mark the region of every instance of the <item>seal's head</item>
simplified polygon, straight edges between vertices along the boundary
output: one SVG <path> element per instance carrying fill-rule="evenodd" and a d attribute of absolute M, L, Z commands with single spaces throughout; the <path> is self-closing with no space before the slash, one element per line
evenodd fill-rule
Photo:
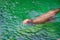
<path fill-rule="evenodd" d="M 32 23 L 32 20 L 28 19 L 26 19 L 23 21 L 23 25 L 24 24 Z"/>

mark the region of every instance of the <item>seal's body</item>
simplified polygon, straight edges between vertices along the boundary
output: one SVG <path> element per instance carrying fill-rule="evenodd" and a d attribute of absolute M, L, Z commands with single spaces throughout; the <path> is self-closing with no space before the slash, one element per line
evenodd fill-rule
<path fill-rule="evenodd" d="M 27 19 L 23 21 L 23 24 L 31 23 L 34 24 L 39 24 L 44 23 L 48 21 L 52 21 L 51 20 L 57 13 L 58 11 L 59 13 L 60 9 L 54 9 L 56 10 L 52 10 L 48 12 L 47 13 L 40 16 L 32 20 L 31 19 Z"/>

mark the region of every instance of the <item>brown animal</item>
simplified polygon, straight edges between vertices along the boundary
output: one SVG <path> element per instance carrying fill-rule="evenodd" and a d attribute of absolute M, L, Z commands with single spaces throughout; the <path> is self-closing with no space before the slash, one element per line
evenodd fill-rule
<path fill-rule="evenodd" d="M 60 8 L 53 10 L 51 10 L 45 14 L 42 15 L 32 20 L 31 19 L 27 19 L 23 21 L 23 24 L 31 23 L 34 24 L 39 24 L 44 23 L 48 21 L 51 21 L 52 17 L 54 17 L 57 13 L 58 12 L 60 11 Z"/>

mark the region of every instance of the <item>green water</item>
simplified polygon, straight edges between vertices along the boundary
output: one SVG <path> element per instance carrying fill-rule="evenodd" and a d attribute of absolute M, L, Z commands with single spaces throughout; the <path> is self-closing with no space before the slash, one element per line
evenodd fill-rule
<path fill-rule="evenodd" d="M 45 13 L 49 11 L 50 10 L 57 9 L 55 8 L 60 8 L 60 0 L 0 0 L 0 40 L 58 40 L 56 39 L 60 38 L 60 21 L 59 23 L 60 17 L 60 13 L 59 13 L 55 16 L 57 21 L 52 22 L 43 24 L 35 25 L 31 27 L 29 26 L 22 26 L 21 24 L 23 20 L 29 18 L 29 19 L 33 19 L 40 15 Z"/>

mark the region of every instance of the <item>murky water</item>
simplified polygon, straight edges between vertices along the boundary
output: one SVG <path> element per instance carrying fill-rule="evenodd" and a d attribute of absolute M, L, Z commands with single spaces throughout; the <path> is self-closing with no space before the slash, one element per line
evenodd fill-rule
<path fill-rule="evenodd" d="M 32 26 L 23 26 L 22 23 L 23 20 L 29 18 L 29 19 L 33 19 L 40 15 L 45 13 L 50 10 L 57 8 L 59 8 L 60 6 L 59 2 L 60 4 L 60 0 L 0 0 L 0 40 L 55 40 L 60 37 L 60 31 L 59 33 L 60 27 L 59 28 L 60 24 L 60 21 L 59 23 L 60 19 L 60 15 L 58 14 L 60 14 L 59 12 L 56 16 L 56 20 L 58 21 L 55 21 L 52 23 L 41 24 Z"/>

